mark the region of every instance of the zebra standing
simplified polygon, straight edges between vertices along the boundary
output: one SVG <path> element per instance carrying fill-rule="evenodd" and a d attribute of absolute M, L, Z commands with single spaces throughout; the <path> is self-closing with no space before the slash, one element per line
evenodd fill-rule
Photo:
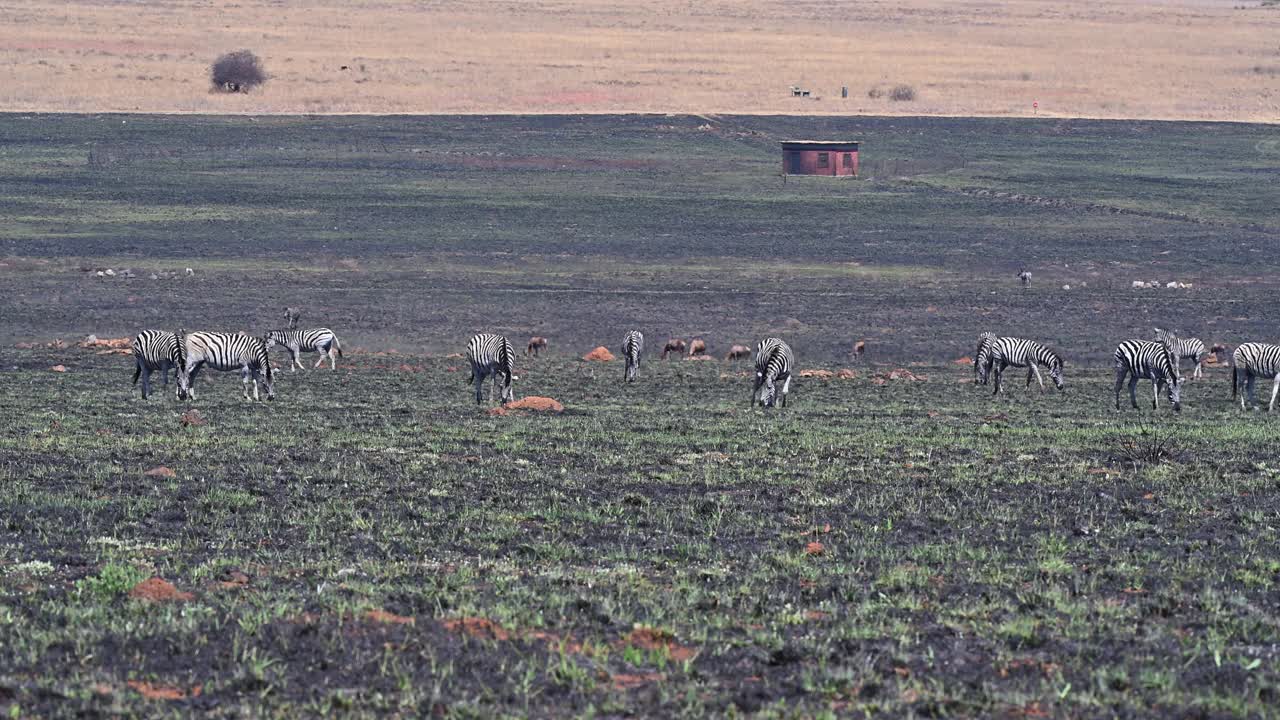
<path fill-rule="evenodd" d="M 644 344 L 644 336 L 640 331 L 632 330 L 625 334 L 622 346 L 622 351 L 625 361 L 625 369 L 624 380 L 629 383 L 635 380 L 640 362 Z"/>
<path fill-rule="evenodd" d="M 147 330 L 138 334 L 134 339 L 131 346 L 136 365 L 132 383 L 136 386 L 140 375 L 142 379 L 142 398 L 147 399 L 150 393 L 150 374 L 158 369 L 162 375 L 163 383 L 167 388 L 169 381 L 169 369 L 173 368 L 176 382 L 184 367 L 184 344 L 180 341 L 186 331 L 169 332 L 154 330 Z M 182 397 L 181 385 L 179 382 L 178 399 Z"/>
<path fill-rule="evenodd" d="M 274 400 L 274 376 L 269 360 L 266 343 L 263 339 L 239 333 L 194 332 L 185 336 L 185 372 L 179 375 L 179 392 L 194 400 L 194 382 L 199 371 L 206 366 L 219 371 L 241 371 L 245 399 L 249 399 L 249 383 L 253 383 L 253 400 L 259 400 L 259 384 L 266 390 L 266 400 Z"/>
<path fill-rule="evenodd" d="M 794 355 L 789 345 L 780 339 L 772 337 L 762 340 L 756 347 L 754 363 L 756 372 L 755 381 L 751 402 L 753 406 L 758 396 L 761 405 L 765 407 L 773 407 L 777 399 L 776 383 L 781 381 L 781 404 L 785 408 L 794 362 Z"/>
<path fill-rule="evenodd" d="M 1010 366 L 1028 368 L 1026 385 L 1028 388 L 1033 377 L 1037 380 L 1043 393 L 1044 385 L 1038 366 L 1043 365 L 1048 369 L 1051 378 L 1059 391 L 1064 391 L 1063 362 L 1056 353 L 1037 342 L 1025 339 L 1009 337 L 1001 337 L 994 340 L 986 362 L 984 375 L 989 374 L 994 367 L 995 373 L 995 386 L 994 395 L 1002 392 L 1002 377 L 1006 368 Z"/>
<path fill-rule="evenodd" d="M 1140 378 L 1150 379 L 1153 384 L 1153 410 L 1157 408 L 1159 393 L 1162 387 L 1166 389 L 1168 398 L 1175 411 L 1180 411 L 1180 392 L 1181 384 L 1176 357 L 1171 345 L 1163 342 L 1136 340 L 1127 340 L 1120 343 L 1114 354 L 1116 376 L 1115 393 L 1115 408 L 1120 409 L 1120 395 L 1126 376 L 1129 376 L 1129 390 L 1132 406 L 1137 409 L 1136 387 Z"/>
<path fill-rule="evenodd" d="M 1238 346 L 1232 355 L 1232 398 L 1240 397 L 1241 407 L 1245 408 L 1245 393 L 1250 403 L 1255 402 L 1254 385 L 1256 377 L 1275 378 L 1271 395 L 1268 411 L 1273 411 L 1280 388 L 1280 345 L 1248 342 Z M 1240 384 L 1246 385 L 1246 392 L 1240 392 Z M 1245 377 L 1239 377 L 1241 372 Z"/>
<path fill-rule="evenodd" d="M 1177 360 L 1186 359 L 1191 361 L 1193 365 L 1193 371 L 1191 379 L 1201 379 L 1203 364 L 1208 355 L 1205 344 L 1199 338 L 1180 338 L 1160 328 L 1154 328 L 1157 341 L 1168 342 L 1175 351 Z"/>
<path fill-rule="evenodd" d="M 975 384 L 986 384 L 988 379 L 987 374 L 992 349 L 997 337 L 994 333 L 984 332 L 979 335 L 977 348 L 975 352 L 974 362 Z"/>
<path fill-rule="evenodd" d="M 296 372 L 296 368 L 306 369 L 299 359 L 301 352 L 319 352 L 320 356 L 312 369 L 320 367 L 326 358 L 330 360 L 331 370 L 336 369 L 336 357 L 342 357 L 341 345 L 335 334 L 328 327 L 308 330 L 273 330 L 268 332 L 264 339 L 268 350 L 278 343 L 287 349 L 291 355 L 290 372 Z"/>
<path fill-rule="evenodd" d="M 501 402 L 506 403 L 514 400 L 512 383 L 519 378 L 513 374 L 515 355 L 513 345 L 505 336 L 483 333 L 475 336 L 468 342 L 466 354 L 472 371 L 467 384 L 475 383 L 476 402 L 480 405 L 483 401 L 483 385 L 487 376 L 493 375 L 493 388 L 490 392 L 490 400 L 493 399 L 493 390 L 497 388 L 500 377 L 503 381 L 501 396 Z"/>

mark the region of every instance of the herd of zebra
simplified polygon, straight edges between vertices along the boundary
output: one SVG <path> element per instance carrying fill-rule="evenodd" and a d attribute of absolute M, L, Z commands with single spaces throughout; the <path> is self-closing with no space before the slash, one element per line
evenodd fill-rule
<path fill-rule="evenodd" d="M 194 381 L 204 367 L 222 371 L 240 371 L 246 399 L 260 400 L 260 387 L 269 401 L 274 399 L 274 374 L 267 352 L 278 344 L 290 352 L 290 372 L 304 367 L 299 358 L 304 351 L 321 353 L 313 368 L 319 368 L 327 357 L 333 370 L 343 350 L 335 333 L 327 328 L 297 329 L 300 312 L 286 307 L 287 329 L 270 331 L 260 338 L 243 333 L 142 331 L 132 340 L 132 351 L 135 362 L 134 385 L 141 376 L 143 399 L 150 395 L 150 373 L 160 371 L 166 387 L 170 368 L 175 371 L 178 400 L 194 399 Z M 1208 353 L 1226 350 L 1218 344 L 1209 349 L 1197 338 L 1181 338 L 1157 327 L 1155 340 L 1125 340 L 1114 351 L 1116 409 L 1120 410 L 1120 394 L 1127 378 L 1132 407 L 1137 408 L 1136 386 L 1141 378 L 1152 381 L 1152 408 L 1157 409 L 1162 390 L 1175 411 L 1181 411 L 1181 359 L 1193 363 L 1192 379 L 1200 378 Z M 993 375 L 996 395 L 1003 391 L 1003 374 L 1009 367 L 1027 368 L 1026 387 L 1035 379 L 1043 392 L 1045 388 L 1039 367 L 1044 366 L 1058 391 L 1065 391 L 1064 362 L 1057 353 L 1036 341 L 984 332 L 979 337 L 974 359 L 975 383 L 985 385 Z M 514 401 L 515 346 L 503 335 L 484 333 L 472 337 L 465 351 L 471 371 L 466 383 L 474 385 L 476 402 L 482 404 L 485 379 L 493 377 L 489 400 L 498 392 L 502 403 Z M 760 340 L 754 351 L 755 381 L 750 401 L 770 408 L 780 401 L 785 408 L 795 362 L 792 347 L 777 337 Z M 1255 401 L 1254 386 L 1256 377 L 1274 379 L 1268 410 L 1273 410 L 1280 391 L 1280 345 L 1247 342 L 1237 347 L 1232 355 L 1232 398 L 1239 397 L 1242 408 Z M 636 381 L 644 348 L 644 335 L 633 329 L 623 336 L 624 382 Z"/>
<path fill-rule="evenodd" d="M 1171 332 L 1156 327 L 1154 340 L 1124 340 L 1113 353 L 1116 378 L 1114 391 L 1116 409 L 1120 410 L 1120 395 L 1127 377 L 1132 407 L 1137 408 L 1136 386 L 1141 378 L 1152 381 L 1152 408 L 1157 410 L 1160 394 L 1163 390 L 1174 410 L 1181 411 L 1181 389 L 1185 378 L 1181 375 L 1180 362 L 1188 359 L 1193 363 L 1192 379 L 1199 379 L 1209 352 L 1225 351 L 1225 346 L 1215 345 L 1209 349 L 1198 338 L 1181 338 Z M 984 332 L 979 337 L 974 359 L 975 384 L 986 384 L 994 371 L 994 395 L 1002 392 L 1002 375 L 1008 367 L 1027 368 L 1026 387 L 1035 379 L 1043 392 L 1045 386 L 1038 367 L 1045 366 L 1058 391 L 1065 391 L 1062 359 L 1058 354 L 1036 341 L 1011 337 L 998 337 L 994 333 Z M 1238 346 L 1232 354 L 1232 399 L 1239 398 L 1242 408 L 1255 401 L 1255 378 L 1274 379 L 1268 410 L 1273 411 L 1280 388 L 1280 345 L 1248 342 Z"/>

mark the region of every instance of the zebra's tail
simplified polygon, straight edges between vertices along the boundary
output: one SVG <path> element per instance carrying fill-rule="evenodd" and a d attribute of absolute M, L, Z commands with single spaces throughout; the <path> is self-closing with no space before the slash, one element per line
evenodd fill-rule
<path fill-rule="evenodd" d="M 140 376 L 142 372 L 142 365 L 140 360 L 138 360 L 135 365 L 135 372 L 133 376 L 132 384 L 136 385 Z"/>
<path fill-rule="evenodd" d="M 1232 387 L 1232 399 L 1235 400 L 1238 392 L 1238 382 L 1237 377 L 1238 369 L 1233 361 L 1231 379 Z"/>
<path fill-rule="evenodd" d="M 334 346 L 337 351 L 338 357 L 343 357 L 342 347 L 338 338 L 335 333 L 333 337 L 333 342 Z"/>

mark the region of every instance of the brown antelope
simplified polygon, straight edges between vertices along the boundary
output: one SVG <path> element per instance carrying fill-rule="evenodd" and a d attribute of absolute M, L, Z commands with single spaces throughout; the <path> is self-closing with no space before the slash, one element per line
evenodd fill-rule
<path fill-rule="evenodd" d="M 536 357 L 542 349 L 546 348 L 548 344 L 547 338 L 540 336 L 535 336 L 530 338 L 526 350 L 526 356 L 532 355 Z"/>
<path fill-rule="evenodd" d="M 683 354 L 687 346 L 686 342 L 681 339 L 673 338 L 668 340 L 661 354 L 661 359 L 667 359 L 669 353 Z"/>
<path fill-rule="evenodd" d="M 690 344 L 688 350 L 688 357 L 692 357 L 706 354 L 707 350 L 705 341 L 701 339 L 695 339 Z"/>
<path fill-rule="evenodd" d="M 738 360 L 750 357 L 751 353 L 751 349 L 749 347 L 736 344 L 732 346 L 727 354 L 725 359 L 729 361 Z"/>
<path fill-rule="evenodd" d="M 863 358 L 865 351 L 865 341 L 859 340 L 854 344 L 852 352 L 855 359 L 860 360 Z"/>

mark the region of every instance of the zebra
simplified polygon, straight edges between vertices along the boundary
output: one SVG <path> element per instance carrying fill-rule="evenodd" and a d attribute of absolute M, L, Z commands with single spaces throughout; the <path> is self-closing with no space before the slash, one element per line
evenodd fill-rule
<path fill-rule="evenodd" d="M 1037 342 L 1025 339 L 1009 337 L 1000 337 L 993 341 L 986 361 L 984 375 L 989 375 L 993 367 L 995 371 L 995 388 L 993 396 L 1002 392 L 1002 377 L 1006 368 L 1010 366 L 1028 368 L 1026 385 L 1028 388 L 1033 377 L 1037 380 L 1043 393 L 1044 385 L 1038 366 L 1043 365 L 1048 368 L 1050 377 L 1059 391 L 1064 391 L 1063 362 L 1056 353 Z"/>
<path fill-rule="evenodd" d="M 470 365 L 471 373 L 466 384 L 474 383 L 477 404 L 483 403 L 483 385 L 487 376 L 493 375 L 493 387 L 490 392 L 490 402 L 501 377 L 503 381 L 501 395 L 501 402 L 506 403 L 514 400 L 512 383 L 519 378 L 513 372 L 515 356 L 513 344 L 504 336 L 486 333 L 481 333 L 473 337 L 468 343 L 466 354 Z"/>
<path fill-rule="evenodd" d="M 1178 337 L 1160 328 L 1155 328 L 1155 334 L 1157 341 L 1168 341 L 1175 350 L 1177 360 L 1187 359 L 1193 363 L 1193 372 L 1191 378 L 1193 380 L 1202 378 L 1202 372 L 1203 364 L 1208 355 L 1205 344 L 1199 338 L 1184 338 Z"/>
<path fill-rule="evenodd" d="M 782 381 L 781 404 L 785 408 L 794 362 L 794 355 L 788 344 L 775 336 L 760 341 L 756 348 L 754 362 L 756 372 L 755 382 L 750 405 L 754 406 L 758 396 L 761 405 L 765 407 L 773 407 L 777 399 L 776 383 Z"/>
<path fill-rule="evenodd" d="M 142 398 L 147 399 L 150 393 L 150 374 L 158 369 L 161 373 L 164 385 L 168 387 L 170 367 L 174 370 L 175 381 L 184 367 L 184 345 L 181 339 L 185 334 L 184 330 L 169 332 L 154 330 L 145 330 L 136 336 L 131 345 L 136 367 L 132 382 L 136 386 L 140 375 L 142 379 Z M 180 400 L 182 393 L 179 385 L 177 395 Z"/>
<path fill-rule="evenodd" d="M 1239 396 L 1242 409 L 1246 408 L 1245 397 L 1247 393 L 1249 403 L 1255 402 L 1254 387 L 1255 377 L 1275 378 L 1271 395 L 1268 411 L 1273 411 L 1280 388 L 1280 345 L 1249 342 L 1239 345 L 1232 355 L 1232 398 Z M 1245 393 L 1240 392 L 1240 385 L 1245 385 Z"/>
<path fill-rule="evenodd" d="M 1120 410 L 1120 395 L 1126 376 L 1129 376 L 1129 390 L 1132 406 L 1137 409 L 1136 387 L 1140 378 L 1153 380 L 1153 410 L 1157 408 L 1159 393 L 1162 388 L 1166 389 L 1167 396 L 1175 411 L 1180 412 L 1180 392 L 1182 380 L 1179 374 L 1176 356 L 1171 345 L 1163 342 L 1138 340 L 1121 341 L 1114 354 L 1116 378 L 1115 389 L 1115 409 Z"/>
<path fill-rule="evenodd" d="M 622 351 L 625 361 L 625 367 L 624 382 L 631 382 L 635 380 L 641 360 L 644 344 L 644 336 L 640 331 L 633 330 L 626 332 L 622 345 Z"/>
<path fill-rule="evenodd" d="M 268 350 L 278 343 L 287 349 L 291 356 L 290 370 L 295 373 L 297 368 L 306 369 L 299 359 L 301 352 L 319 352 L 320 356 L 312 369 L 320 367 L 326 358 L 330 360 L 331 370 L 336 369 L 336 357 L 342 357 L 342 351 L 340 342 L 334 333 L 327 327 L 307 330 L 274 330 L 267 332 L 264 338 Z"/>
<path fill-rule="evenodd" d="M 206 366 L 219 371 L 241 371 L 245 399 L 249 399 L 249 383 L 253 383 L 253 400 L 259 400 L 259 384 L 266 390 L 266 400 L 274 400 L 274 374 L 269 361 L 266 343 L 264 339 L 238 333 L 195 332 L 186 335 L 184 346 L 185 362 L 184 371 L 179 376 L 179 393 L 194 400 L 194 382 L 200 370 Z"/>
<path fill-rule="evenodd" d="M 986 384 L 988 379 L 987 375 L 991 352 L 997 337 L 993 332 L 983 332 L 979 336 L 974 359 L 975 384 Z"/>

